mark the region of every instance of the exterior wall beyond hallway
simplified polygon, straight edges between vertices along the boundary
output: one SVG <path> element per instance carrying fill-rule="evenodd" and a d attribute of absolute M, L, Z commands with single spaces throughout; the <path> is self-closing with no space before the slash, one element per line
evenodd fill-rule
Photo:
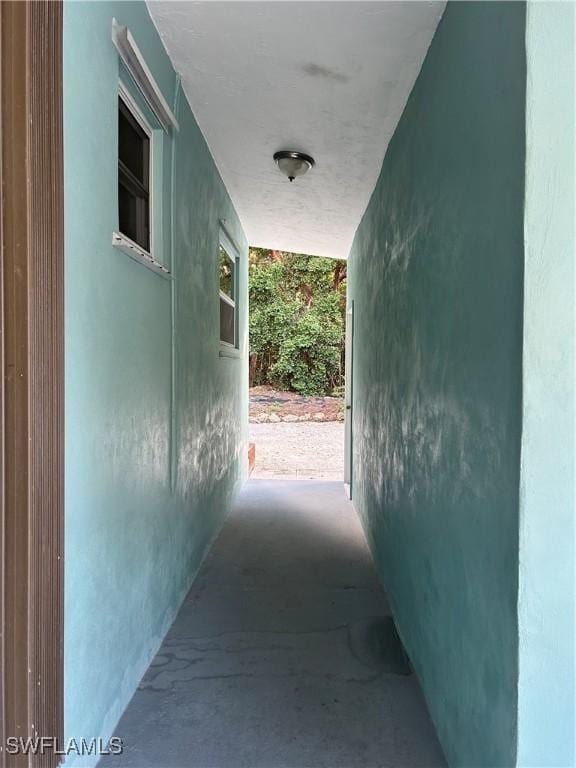
<path fill-rule="evenodd" d="M 188 104 L 143 2 L 66 2 L 64 10 L 64 67 L 66 384 L 65 738 L 108 738 L 161 641 L 229 507 L 232 496 L 245 477 L 247 465 L 247 246 L 239 221 Z M 162 139 L 162 173 L 155 178 L 155 192 L 163 207 L 162 228 L 156 232 L 157 255 L 175 275 L 173 284 L 112 247 L 112 232 L 118 229 L 117 196 L 117 113 L 119 57 L 111 39 L 112 17 L 128 27 L 180 125 L 180 131 Z M 218 237 L 221 218 L 240 250 L 240 357 L 219 357 Z"/>

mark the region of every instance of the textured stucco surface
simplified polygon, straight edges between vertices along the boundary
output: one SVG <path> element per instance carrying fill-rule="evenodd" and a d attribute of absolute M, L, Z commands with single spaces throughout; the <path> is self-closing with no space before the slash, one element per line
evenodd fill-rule
<path fill-rule="evenodd" d="M 247 418 L 246 326 L 243 317 L 240 332 L 242 359 L 219 359 L 217 256 L 220 217 L 242 250 L 240 297 L 246 309 L 246 245 L 243 233 L 210 154 L 184 97 L 176 98 L 177 79 L 143 3 L 66 2 L 64 12 L 64 62 L 66 354 L 65 726 L 67 737 L 108 737 L 176 612 L 246 470 Z M 164 220 L 155 255 L 174 270 L 173 285 L 111 247 L 112 232 L 117 229 L 117 87 L 120 61 L 111 40 L 112 16 L 130 28 L 167 101 L 175 106 L 180 127 L 172 142 L 163 140 L 165 174 L 155 187 L 164 204 Z M 176 378 L 171 376 L 173 340 Z"/>
<path fill-rule="evenodd" d="M 386 147 L 400 116 L 445 5 L 443 1 L 427 2 L 170 2 L 163 0 L 147 3 L 183 85 L 252 245 L 334 257 L 347 257 L 353 236 L 376 182 Z M 312 172 L 292 184 L 278 172 L 271 157 L 278 149 L 296 149 L 311 154 L 318 163 Z"/>
<path fill-rule="evenodd" d="M 390 635 L 389 609 L 359 522 L 340 482 L 257 480 L 247 484 L 203 566 L 174 623 L 117 728 L 116 735 L 124 739 L 125 753 L 120 758 L 102 758 L 100 768 L 415 768 L 441 768 L 445 763 L 414 674 L 409 675 L 397 640 Z"/>
<path fill-rule="evenodd" d="M 526 246 L 523 371 L 523 427 L 520 525 L 518 765 L 537 768 L 575 766 L 575 654 L 574 509 L 575 480 L 574 421 L 575 380 L 574 361 L 574 253 L 574 175 L 575 11 L 573 3 L 529 3 L 527 22 L 527 143 L 525 239 Z"/>
<path fill-rule="evenodd" d="M 354 375 L 354 503 L 363 521 L 401 634 L 417 672 L 449 763 L 454 766 L 510 766 L 515 762 L 518 658 L 517 620 L 519 463 L 520 459 L 525 99 L 525 6 L 520 3 L 455 3 L 448 4 L 385 159 L 381 176 L 355 238 L 349 264 L 349 290 L 355 306 Z"/>

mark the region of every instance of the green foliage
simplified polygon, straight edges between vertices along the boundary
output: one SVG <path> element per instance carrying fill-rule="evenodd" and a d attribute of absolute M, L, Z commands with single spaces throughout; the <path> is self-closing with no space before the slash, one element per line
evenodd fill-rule
<path fill-rule="evenodd" d="M 295 391 L 302 394 L 318 395 L 331 394 L 333 390 L 343 385 L 344 323 L 346 296 L 345 282 L 346 264 L 342 261 L 251 248 L 249 269 L 250 291 L 250 385 L 269 384 L 279 389 Z"/>

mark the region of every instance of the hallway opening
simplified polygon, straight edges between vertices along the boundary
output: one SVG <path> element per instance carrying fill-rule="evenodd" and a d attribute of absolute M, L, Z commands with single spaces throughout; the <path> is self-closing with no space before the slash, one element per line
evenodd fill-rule
<path fill-rule="evenodd" d="M 346 260 L 316 257 L 263 248 L 249 248 L 249 435 L 252 453 L 251 476 L 256 479 L 297 479 L 342 480 L 344 476 L 344 421 L 346 294 Z"/>

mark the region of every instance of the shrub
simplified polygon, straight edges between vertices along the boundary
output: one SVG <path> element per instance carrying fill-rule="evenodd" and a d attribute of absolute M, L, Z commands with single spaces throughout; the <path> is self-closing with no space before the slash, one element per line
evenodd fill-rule
<path fill-rule="evenodd" d="M 346 296 L 345 289 L 346 264 L 342 261 L 251 248 L 249 272 L 250 310 L 250 385 L 269 384 L 277 388 L 309 395 L 324 395 L 343 385 L 344 328 Z"/>

